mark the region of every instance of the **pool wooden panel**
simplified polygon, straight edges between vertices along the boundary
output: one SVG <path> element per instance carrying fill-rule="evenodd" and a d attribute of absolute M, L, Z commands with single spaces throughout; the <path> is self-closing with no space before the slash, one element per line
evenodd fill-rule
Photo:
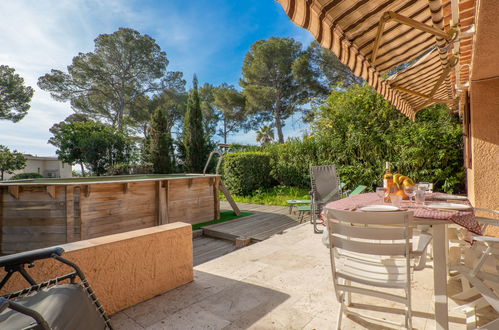
<path fill-rule="evenodd" d="M 167 177 L 144 180 L 136 180 L 104 181 L 92 183 L 78 181 L 53 184 L 30 182 L 0 184 L 0 254 L 8 254 L 129 231 L 179 221 L 194 224 L 218 219 L 220 215 L 219 192 L 220 177 L 216 175 L 191 175 L 186 177 Z"/>

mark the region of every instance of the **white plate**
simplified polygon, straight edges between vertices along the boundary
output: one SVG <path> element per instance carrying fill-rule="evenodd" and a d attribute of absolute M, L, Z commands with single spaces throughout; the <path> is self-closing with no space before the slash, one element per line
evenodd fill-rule
<path fill-rule="evenodd" d="M 370 205 L 360 208 L 361 211 L 378 212 L 389 212 L 396 211 L 400 210 L 400 208 L 396 206 L 388 205 Z"/>
<path fill-rule="evenodd" d="M 450 203 L 435 203 L 433 204 L 426 204 L 426 208 L 427 207 L 435 209 L 452 210 L 467 210 L 471 209 L 471 206 L 462 204 Z"/>

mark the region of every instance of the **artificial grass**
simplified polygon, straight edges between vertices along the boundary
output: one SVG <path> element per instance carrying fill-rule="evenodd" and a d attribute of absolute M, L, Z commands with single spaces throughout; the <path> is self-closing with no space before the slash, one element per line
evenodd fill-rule
<path fill-rule="evenodd" d="M 255 214 L 252 212 L 241 212 L 241 216 L 237 216 L 233 211 L 227 210 L 229 211 L 222 211 L 220 214 L 220 219 L 202 223 L 192 225 L 192 230 L 196 230 L 208 225 L 220 223 L 240 218 Z"/>

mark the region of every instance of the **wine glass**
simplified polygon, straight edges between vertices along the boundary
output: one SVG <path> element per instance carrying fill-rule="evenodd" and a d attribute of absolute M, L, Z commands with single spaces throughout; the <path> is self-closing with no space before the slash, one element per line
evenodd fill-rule
<path fill-rule="evenodd" d="M 430 183 L 426 182 L 419 182 L 418 185 L 418 189 L 423 190 L 426 192 L 429 191 L 429 187 Z"/>
<path fill-rule="evenodd" d="M 403 185 L 403 189 L 406 195 L 408 195 L 410 199 L 411 202 L 416 193 L 417 187 L 416 185 Z"/>
<path fill-rule="evenodd" d="M 380 198 L 381 202 L 382 203 L 383 203 L 386 192 L 384 191 L 386 191 L 384 187 L 376 187 L 376 193 L 379 198 Z"/>

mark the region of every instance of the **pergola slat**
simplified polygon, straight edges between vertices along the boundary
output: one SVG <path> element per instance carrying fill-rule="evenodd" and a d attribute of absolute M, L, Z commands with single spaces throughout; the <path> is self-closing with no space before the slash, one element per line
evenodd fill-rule
<path fill-rule="evenodd" d="M 454 103 L 455 95 L 454 84 L 456 72 L 460 72 L 460 83 L 469 76 L 469 70 L 460 66 L 454 70 L 449 64 L 455 65 L 454 60 L 448 60 L 452 57 L 450 44 L 458 33 L 451 26 L 452 11 L 449 0 L 288 0 L 277 0 L 282 6 L 293 22 L 309 30 L 320 44 L 335 53 L 341 62 L 349 67 L 355 75 L 364 79 L 406 116 L 413 119 L 422 106 L 438 102 Z M 467 0 L 459 4 L 465 22 L 474 19 L 475 0 Z M 459 47 L 463 52 L 460 62 L 469 62 L 471 38 L 467 37 L 460 41 Z M 420 57 L 422 58 L 387 80 L 384 75 Z M 464 27 L 460 24 L 461 33 Z"/>

